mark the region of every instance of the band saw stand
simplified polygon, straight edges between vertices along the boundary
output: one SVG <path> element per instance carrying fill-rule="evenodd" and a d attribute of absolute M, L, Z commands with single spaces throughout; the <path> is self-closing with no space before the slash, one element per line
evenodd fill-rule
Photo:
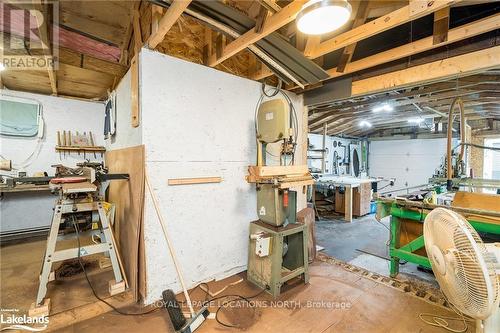
<path fill-rule="evenodd" d="M 289 280 L 301 276 L 304 283 L 308 283 L 309 278 L 308 269 L 308 226 L 297 222 L 296 216 L 297 210 L 297 192 L 291 189 L 301 188 L 305 194 L 305 187 L 315 184 L 306 165 L 294 165 L 297 135 L 297 123 L 292 104 L 284 95 L 284 98 L 276 98 L 260 104 L 256 116 L 257 165 L 248 167 L 247 182 L 256 184 L 257 196 L 257 213 L 259 220 L 250 223 L 250 240 L 249 244 L 247 280 L 264 289 L 275 298 L 279 296 L 283 285 Z M 268 165 L 266 159 L 268 146 L 274 144 L 274 156 L 279 157 L 279 165 Z"/>

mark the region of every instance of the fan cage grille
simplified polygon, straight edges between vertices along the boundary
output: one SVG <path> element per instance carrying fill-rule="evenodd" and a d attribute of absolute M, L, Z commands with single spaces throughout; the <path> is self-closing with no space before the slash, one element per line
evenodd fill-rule
<path fill-rule="evenodd" d="M 437 208 L 427 215 L 424 226 L 426 248 L 430 249 L 433 245 L 437 245 L 448 259 L 445 276 L 435 271 L 435 276 L 448 300 L 463 312 L 473 317 L 479 318 L 487 316 L 493 308 L 492 304 L 498 305 L 500 297 L 500 280 L 495 271 L 494 263 L 483 259 L 489 255 L 486 247 L 479 235 L 464 217 L 452 211 L 441 208 Z M 486 278 L 480 262 L 484 264 L 486 271 Z M 429 255 L 432 265 L 436 264 L 433 258 Z M 488 292 L 488 284 L 491 288 L 491 293 Z M 452 235 L 448 238 L 444 235 Z M 472 244 L 475 243 L 476 249 Z"/>

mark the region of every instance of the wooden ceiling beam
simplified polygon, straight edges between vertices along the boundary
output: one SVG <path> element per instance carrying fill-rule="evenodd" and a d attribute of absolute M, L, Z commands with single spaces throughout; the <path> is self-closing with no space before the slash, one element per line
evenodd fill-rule
<path fill-rule="evenodd" d="M 39 37 L 43 45 L 44 51 L 44 56 L 47 66 L 47 70 L 53 95 L 57 95 L 57 77 L 53 65 L 54 60 L 52 56 L 52 52 L 49 35 L 48 12 L 45 5 L 42 0 L 33 0 L 33 4 L 35 8 L 42 16 L 35 14 L 36 19 L 39 32 Z"/>
<path fill-rule="evenodd" d="M 340 121 L 345 121 L 352 119 L 370 118 L 371 119 L 393 117 L 409 110 L 411 111 L 416 109 L 421 110 L 441 113 L 441 110 L 446 111 L 453 99 L 458 96 L 462 96 L 466 106 L 490 105 L 495 103 L 499 96 L 496 91 L 479 91 L 471 93 L 465 92 L 456 92 L 452 91 L 442 95 L 436 100 L 431 100 L 427 101 L 414 99 L 404 104 L 392 103 L 390 104 L 397 108 L 394 112 L 389 114 L 385 113 L 374 113 L 371 107 L 358 108 L 354 110 L 346 110 L 338 109 L 327 114 L 310 120 L 308 125 L 309 131 L 313 132 L 321 129 L 325 122 L 331 125 Z"/>
<path fill-rule="evenodd" d="M 437 44 L 434 43 L 434 36 L 423 38 L 411 43 L 406 44 L 392 49 L 375 54 L 347 64 L 343 72 L 339 72 L 338 67 L 327 70 L 330 79 L 353 73 L 393 61 L 414 55 L 469 38 L 488 32 L 493 31 L 500 28 L 500 14 L 497 13 L 488 17 L 457 27 L 448 31 L 447 36 L 447 40 Z M 259 80 L 264 78 L 273 74 L 270 70 L 266 69 L 261 72 L 254 75 L 251 79 Z"/>
<path fill-rule="evenodd" d="M 209 66 L 213 67 L 233 56 L 239 52 L 287 24 L 293 21 L 296 17 L 306 0 L 296 0 L 291 3 L 267 19 L 265 23 L 262 27 L 260 33 L 257 33 L 252 29 L 248 31 L 227 45 L 219 58 L 217 55 L 212 55 L 209 61 Z"/>
<path fill-rule="evenodd" d="M 375 115 L 370 111 L 358 111 L 353 114 L 342 113 L 327 121 L 326 122 L 330 128 L 342 132 L 349 129 L 356 122 L 363 119 L 368 119 L 375 126 L 378 124 L 388 124 L 392 122 L 398 122 L 401 117 L 408 116 L 414 117 L 419 116 L 423 116 L 427 118 L 443 118 L 427 109 L 427 105 L 422 104 L 420 109 L 410 106 L 406 106 L 390 114 L 381 114 Z M 468 116 L 477 114 L 477 110 L 473 109 L 476 107 L 489 106 L 496 103 L 494 101 L 470 99 L 465 99 L 464 104 L 466 107 L 466 115 Z M 447 104 L 434 107 L 434 109 L 443 113 L 448 111 L 450 103 L 454 99 L 449 99 Z M 309 128 L 309 132 L 319 132 L 323 126 L 323 123 Z"/>
<path fill-rule="evenodd" d="M 340 101 L 332 103 L 328 105 L 319 105 L 309 110 L 309 115 L 316 114 L 320 114 L 331 111 L 336 108 L 346 109 L 364 107 L 398 99 L 418 97 L 423 95 L 436 94 L 458 89 L 465 90 L 488 90 L 495 91 L 500 90 L 500 77 L 494 76 L 489 80 L 490 76 L 481 74 L 462 78 L 458 80 L 444 81 L 431 84 L 425 86 L 417 89 L 408 89 L 403 92 L 384 92 L 379 94 L 373 95 L 368 98 L 346 101 Z"/>
<path fill-rule="evenodd" d="M 203 62 L 206 66 L 208 64 L 208 60 L 212 54 L 213 52 L 212 30 L 212 29 L 208 27 L 204 27 L 204 36 L 203 57 Z"/>
<path fill-rule="evenodd" d="M 465 90 L 453 90 L 442 93 L 412 98 L 400 98 L 396 95 L 392 98 L 388 97 L 384 102 L 390 104 L 394 108 L 420 103 L 436 103 L 440 100 L 448 100 L 455 97 L 486 93 L 490 93 L 494 96 L 495 91 L 483 90 L 482 89 L 469 91 Z M 354 109 L 335 109 L 309 120 L 309 127 L 320 126 L 315 124 L 320 124 L 330 117 L 343 113 L 354 112 L 370 111 L 378 104 L 368 104 L 366 106 Z M 399 99 L 396 102 L 395 99 Z"/>
<path fill-rule="evenodd" d="M 149 48 L 153 49 L 163 40 L 165 36 L 191 2 L 191 0 L 174 0 L 160 21 L 156 33 L 152 34 L 149 38 L 147 42 Z"/>
<path fill-rule="evenodd" d="M 119 78 L 120 78 L 127 72 L 127 67 L 118 63 L 100 59 L 86 54 L 80 53 L 71 49 L 63 47 L 59 47 L 59 61 L 62 63 L 98 72 L 110 74 Z"/>
<path fill-rule="evenodd" d="M 450 7 L 446 7 L 440 10 L 439 10 L 434 13 L 433 36 L 433 44 L 439 44 L 445 42 L 448 38 L 449 25 L 450 21 Z"/>
<path fill-rule="evenodd" d="M 262 6 L 268 10 L 273 13 L 275 13 L 281 10 L 281 7 L 277 4 L 275 0 L 257 0 Z"/>
<path fill-rule="evenodd" d="M 332 132 L 329 132 L 328 135 L 333 135 L 341 133 L 348 135 L 359 135 L 363 133 L 366 134 L 380 130 L 395 128 L 410 127 L 415 127 L 416 125 L 408 123 L 409 118 L 410 119 L 422 117 L 425 118 L 439 118 L 439 116 L 433 114 L 414 112 L 410 112 L 400 116 L 392 121 L 388 121 L 387 119 L 383 119 L 375 121 L 371 121 L 372 129 L 360 128 L 356 125 L 356 120 L 353 120 L 341 126 L 337 126 L 333 127 Z M 483 115 L 478 114 L 475 110 L 465 112 L 467 120 L 485 119 Z"/>
<path fill-rule="evenodd" d="M 411 0 L 409 5 L 353 29 L 339 35 L 335 37 L 322 42 L 316 47 L 308 52 L 306 56 L 313 59 L 342 48 L 393 28 L 437 11 L 453 4 L 459 3 L 464 0 L 447 0 L 433 1 Z M 422 4 L 425 8 L 419 8 Z"/>
<path fill-rule="evenodd" d="M 356 28 L 364 24 L 367 18 L 370 8 L 369 1 L 361 1 L 357 9 L 356 16 L 352 24 L 351 29 Z M 357 41 L 345 47 L 342 51 L 337 69 L 338 72 L 344 72 L 347 64 L 350 63 L 356 47 L 357 45 Z"/>
<path fill-rule="evenodd" d="M 489 48 L 425 64 L 412 67 L 402 70 L 381 75 L 353 82 L 351 92 L 352 96 L 360 96 L 388 90 L 398 89 L 417 85 L 434 81 L 444 80 L 450 78 L 470 75 L 491 69 L 500 67 L 500 46 L 495 46 Z"/>
<path fill-rule="evenodd" d="M 133 22 L 135 14 L 135 12 L 139 10 L 141 2 L 142 1 L 135 1 L 131 8 L 130 7 L 129 18 L 129 23 L 127 26 L 123 41 L 120 46 L 121 53 L 120 56 L 120 64 L 128 66 L 130 56 L 128 50 L 129 45 L 132 37 L 133 31 Z"/>
<path fill-rule="evenodd" d="M 423 38 L 414 42 L 410 43 L 367 57 L 361 59 L 347 64 L 344 72 L 338 72 L 337 67 L 327 70 L 330 79 L 353 73 L 373 67 L 396 60 L 414 55 L 469 38 L 491 31 L 493 31 L 500 28 L 500 14 L 497 13 L 488 17 L 463 25 L 448 31 L 447 40 L 439 44 L 434 44 L 434 36 Z"/>
<path fill-rule="evenodd" d="M 134 50 L 135 54 L 138 54 L 143 44 L 142 35 L 142 31 L 140 23 L 140 15 L 139 10 L 134 10 L 133 15 L 133 26 L 134 46 Z"/>

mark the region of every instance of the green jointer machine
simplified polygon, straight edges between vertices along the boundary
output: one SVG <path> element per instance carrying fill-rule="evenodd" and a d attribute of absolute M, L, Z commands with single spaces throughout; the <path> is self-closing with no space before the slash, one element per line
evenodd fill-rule
<path fill-rule="evenodd" d="M 283 98 L 276 98 L 263 102 L 260 98 L 256 113 L 255 121 L 257 145 L 257 166 L 249 166 L 249 174 L 246 178 L 249 183 L 254 183 L 256 187 L 258 220 L 250 223 L 250 228 L 247 277 L 249 281 L 264 289 L 274 297 L 279 296 L 283 285 L 290 280 L 300 276 L 306 284 L 309 280 L 308 269 L 308 238 L 307 225 L 297 222 L 297 192 L 290 189 L 312 185 L 313 181 L 306 165 L 294 165 L 297 131 L 297 120 L 293 105 L 287 96 L 282 92 Z M 279 164 L 270 165 L 266 164 L 266 158 L 268 154 L 275 157 L 279 156 Z M 267 148 L 274 148 L 273 153 L 268 152 Z"/>

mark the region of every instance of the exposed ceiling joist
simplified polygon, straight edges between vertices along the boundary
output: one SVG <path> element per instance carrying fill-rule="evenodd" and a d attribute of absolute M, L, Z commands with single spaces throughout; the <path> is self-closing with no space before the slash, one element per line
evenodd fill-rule
<path fill-rule="evenodd" d="M 412 3 L 425 3 L 426 7 L 421 10 L 414 10 L 411 2 L 409 5 L 348 31 L 328 40 L 322 42 L 313 49 L 306 53 L 306 56 L 310 58 L 317 58 L 321 56 L 365 39 L 411 21 L 427 15 L 453 4 L 460 2 L 464 0 L 451 0 L 429 1 L 413 0 Z"/>
<path fill-rule="evenodd" d="M 359 5 L 357 9 L 356 16 L 352 24 L 351 29 L 360 26 L 364 24 L 367 18 L 370 9 L 369 5 L 369 1 L 364 1 L 359 3 Z M 344 72 L 347 64 L 350 63 L 355 50 L 358 43 L 354 43 L 345 47 L 342 51 L 337 69 L 338 72 Z"/>
<path fill-rule="evenodd" d="M 135 10 L 133 14 L 133 28 L 134 44 L 135 54 L 138 54 L 143 44 L 141 27 L 140 22 L 140 15 L 139 10 Z"/>
<path fill-rule="evenodd" d="M 447 91 L 442 93 L 432 94 L 410 98 L 400 97 L 400 94 L 389 96 L 386 97 L 384 102 L 389 103 L 394 108 L 420 103 L 428 103 L 432 102 L 436 103 L 441 100 L 483 93 L 493 94 L 496 90 L 489 90 L 487 85 L 478 85 L 475 90 L 468 90 L 464 89 Z M 355 108 L 344 108 L 346 109 L 335 108 L 319 116 L 309 120 L 309 127 L 314 129 L 316 124 L 320 124 L 329 118 L 336 115 L 340 112 L 350 112 L 371 111 L 379 102 L 367 103 L 366 106 Z"/>
<path fill-rule="evenodd" d="M 110 74 L 116 77 L 120 78 L 127 72 L 127 67 L 118 63 L 104 60 L 85 54 L 80 53 L 75 51 L 68 48 L 60 47 L 59 52 L 59 61 L 62 63 L 86 69 L 98 72 Z"/>
<path fill-rule="evenodd" d="M 357 108 L 384 102 L 388 100 L 406 98 L 414 98 L 431 94 L 437 94 L 452 90 L 460 89 L 477 91 L 478 90 L 491 90 L 495 91 L 500 89 L 500 77 L 491 70 L 482 74 L 460 78 L 459 80 L 451 80 L 439 82 L 421 87 L 417 87 L 414 89 L 408 89 L 404 92 L 384 92 L 367 97 L 355 99 L 348 101 L 339 101 L 325 105 L 318 105 L 309 112 L 309 115 L 327 113 L 336 108 L 340 108 L 344 109 L 351 108 Z"/>
<path fill-rule="evenodd" d="M 347 64 L 344 72 L 340 73 L 334 68 L 327 70 L 331 78 L 339 77 L 343 75 L 352 73 L 366 69 L 389 62 L 400 59 L 453 43 L 491 31 L 493 31 L 500 28 L 500 14 L 496 14 L 489 17 L 460 26 L 449 31 L 447 40 L 439 44 L 434 44 L 434 36 L 428 37 L 382 52 L 376 54 Z"/>
<path fill-rule="evenodd" d="M 434 37 L 434 44 L 439 44 L 446 41 L 448 37 L 449 26 L 450 20 L 450 7 L 446 7 L 434 13 L 433 35 Z"/>
<path fill-rule="evenodd" d="M 280 28 L 294 20 L 302 7 L 306 0 L 296 0 L 267 19 L 260 32 L 256 33 L 253 28 L 227 45 L 219 58 L 217 55 L 212 55 L 209 60 L 209 66 L 213 67 L 241 51 Z"/>
<path fill-rule="evenodd" d="M 257 0 L 261 5 L 270 11 L 274 13 L 280 11 L 281 9 L 281 7 L 277 4 L 275 0 Z"/>
<path fill-rule="evenodd" d="M 412 67 L 402 70 L 381 75 L 353 82 L 351 92 L 352 96 L 357 96 L 371 94 L 382 91 L 402 88 L 429 82 L 443 80 L 448 78 L 465 76 L 500 67 L 500 45 L 489 48 L 425 64 Z"/>
<path fill-rule="evenodd" d="M 153 49 L 163 40 L 165 36 L 173 25 L 182 14 L 189 5 L 192 0 L 174 0 L 160 21 L 156 33 L 152 34 L 149 38 L 147 42 L 148 46 Z"/>
<path fill-rule="evenodd" d="M 47 70 L 53 95 L 57 95 L 57 77 L 54 70 L 53 64 L 52 51 L 50 46 L 49 33 L 49 27 L 48 22 L 44 18 L 48 17 L 46 7 L 42 2 L 42 0 L 33 0 L 33 4 L 36 10 L 43 15 L 35 14 L 35 15 L 39 32 L 39 37 L 42 43 L 42 47 L 44 48 L 44 54 L 45 62 L 47 65 Z"/>
<path fill-rule="evenodd" d="M 369 56 L 353 62 L 347 63 L 343 72 L 339 72 L 337 67 L 327 70 L 330 79 L 353 73 L 393 61 L 414 55 L 469 38 L 488 32 L 493 31 L 500 28 L 500 14 L 495 14 L 490 16 L 455 28 L 448 31 L 447 40 L 439 44 L 434 44 L 434 36 L 423 38 L 411 43 L 406 44 L 392 49 Z M 268 73 L 265 69 L 260 72 L 253 76 L 263 78 Z"/>

